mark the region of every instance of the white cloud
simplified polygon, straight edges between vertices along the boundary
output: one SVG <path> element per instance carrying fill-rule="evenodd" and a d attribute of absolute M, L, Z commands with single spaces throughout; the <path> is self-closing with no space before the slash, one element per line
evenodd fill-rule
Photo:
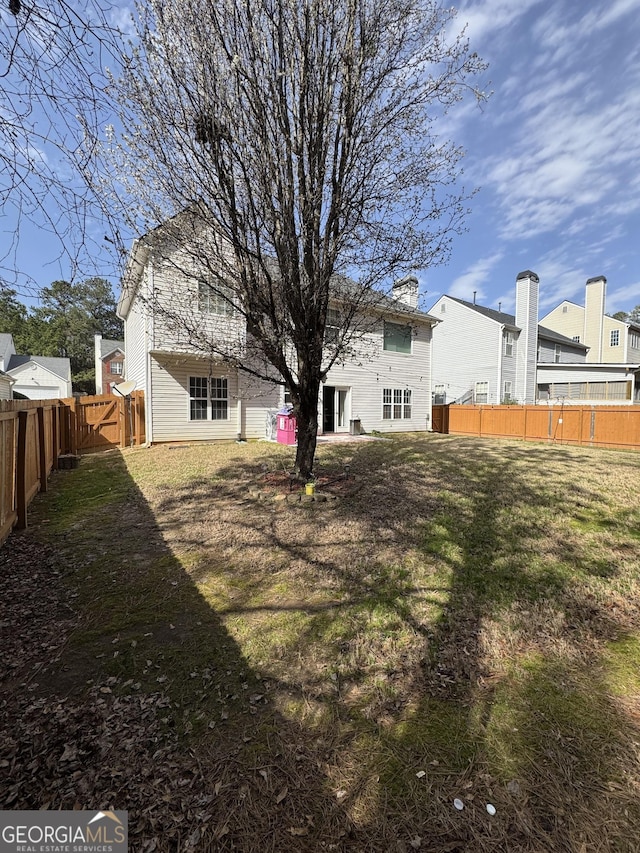
<path fill-rule="evenodd" d="M 453 281 L 448 291 L 449 295 L 469 301 L 473 301 L 474 290 L 479 304 L 485 297 L 485 290 L 481 287 L 489 280 L 492 271 L 495 267 L 502 259 L 503 254 L 499 252 L 487 257 L 479 260 L 471 267 Z"/>

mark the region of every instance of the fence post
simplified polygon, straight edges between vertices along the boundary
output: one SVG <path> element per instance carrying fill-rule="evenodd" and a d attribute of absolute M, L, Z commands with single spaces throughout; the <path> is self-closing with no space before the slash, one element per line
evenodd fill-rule
<path fill-rule="evenodd" d="M 27 410 L 18 411 L 18 424 L 16 470 L 16 510 L 17 514 L 16 529 L 25 529 L 27 526 L 26 473 L 27 468 L 26 461 L 26 444 L 28 419 L 29 415 Z"/>
<path fill-rule="evenodd" d="M 78 403 L 78 399 L 74 397 L 72 400 L 69 413 L 70 414 L 69 423 L 69 452 L 74 455 L 77 455 L 78 443 L 78 433 L 79 429 L 77 407 Z"/>
<path fill-rule="evenodd" d="M 41 405 L 37 410 L 38 440 L 39 466 L 40 491 L 47 492 L 47 486 L 48 476 L 46 460 L 46 439 L 45 428 L 44 409 Z"/>
<path fill-rule="evenodd" d="M 59 445 L 58 447 L 59 437 L 59 419 L 61 416 L 61 408 L 59 403 L 51 409 L 52 431 L 52 470 L 57 470 L 58 465 Z"/>
<path fill-rule="evenodd" d="M 127 429 L 126 408 L 125 404 L 126 398 L 121 396 L 118 400 L 118 406 L 120 437 L 120 448 L 127 448 Z"/>

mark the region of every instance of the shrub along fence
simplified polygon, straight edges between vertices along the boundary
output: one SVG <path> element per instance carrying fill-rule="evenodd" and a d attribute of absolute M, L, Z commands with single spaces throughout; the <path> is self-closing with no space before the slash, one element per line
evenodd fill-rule
<path fill-rule="evenodd" d="M 438 432 L 484 437 L 509 438 L 617 449 L 640 450 L 640 406 L 583 406 L 543 405 L 521 406 L 458 405 L 433 406 L 433 429 Z"/>
<path fill-rule="evenodd" d="M 55 400 L 0 401 L 0 543 L 7 537 L 12 528 L 24 529 L 27 525 L 27 507 L 38 491 L 46 491 L 48 478 L 51 472 L 60 467 L 71 467 L 80 453 L 112 447 L 144 444 L 144 393 L 138 390 L 128 398 L 106 395 Z"/>

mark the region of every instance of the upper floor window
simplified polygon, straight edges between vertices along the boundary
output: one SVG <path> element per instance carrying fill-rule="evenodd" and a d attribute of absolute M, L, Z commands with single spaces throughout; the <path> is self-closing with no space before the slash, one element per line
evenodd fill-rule
<path fill-rule="evenodd" d="M 610 335 L 610 346 L 614 347 L 615 346 L 619 346 L 619 330 L 611 330 Z"/>
<path fill-rule="evenodd" d="M 573 341 L 579 343 L 580 341 L 580 335 L 575 335 L 577 336 L 573 336 L 572 339 Z"/>
<path fill-rule="evenodd" d="M 446 391 L 444 383 L 440 384 L 434 384 L 433 401 L 433 405 L 442 405 L 446 403 Z"/>
<path fill-rule="evenodd" d="M 475 382 L 475 388 L 474 403 L 488 403 L 488 382 L 486 381 Z"/>
<path fill-rule="evenodd" d="M 411 326 L 384 321 L 384 326 L 383 349 L 387 351 L 397 352 L 407 354 L 411 354 L 412 337 L 412 331 Z"/>
<path fill-rule="evenodd" d="M 640 349 L 640 334 L 635 332 L 629 332 L 629 347 L 636 349 Z"/>
<path fill-rule="evenodd" d="M 123 363 L 120 361 L 111 361 L 109 367 L 109 373 L 116 375 L 122 375 L 123 371 Z"/>
<path fill-rule="evenodd" d="M 337 343 L 339 339 L 341 320 L 339 312 L 335 309 L 329 308 L 327 310 L 325 326 L 325 334 L 324 339 L 326 343 Z"/>
<path fill-rule="evenodd" d="M 561 359 L 561 347 L 559 344 L 555 344 L 554 349 L 554 362 L 556 363 L 560 363 Z"/>
<path fill-rule="evenodd" d="M 225 316 L 232 316 L 234 312 L 231 292 L 220 288 L 214 289 L 208 282 L 201 280 L 198 283 L 198 308 L 201 312 Z"/>
<path fill-rule="evenodd" d="M 513 355 L 513 349 L 515 337 L 513 332 L 509 331 L 505 331 L 503 338 L 504 344 L 503 351 L 505 356 L 512 357 Z"/>

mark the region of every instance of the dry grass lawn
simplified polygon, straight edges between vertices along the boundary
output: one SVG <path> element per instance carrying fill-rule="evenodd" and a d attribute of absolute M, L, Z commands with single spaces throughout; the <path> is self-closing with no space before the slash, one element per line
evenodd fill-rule
<path fill-rule="evenodd" d="M 84 457 L 78 471 L 60 472 L 34 506 L 28 540 L 38 544 L 55 576 L 47 594 L 57 601 L 59 633 L 47 637 L 50 653 L 29 656 L 29 638 L 22 635 L 14 669 L 4 680 L 14 698 L 4 705 L 9 808 L 128 807 L 132 850 L 272 851 L 511 851 L 518 853 L 637 851 L 640 837 L 640 454 L 422 434 L 375 442 L 321 445 L 316 472 L 333 479 L 339 500 L 310 504 L 254 496 L 291 466 L 293 449 L 262 443 L 159 447 Z M 89 714 L 99 748 L 77 734 Z M 79 757 L 69 773 L 59 759 L 75 749 Z M 5 548 L 27 548 L 25 536 L 14 535 Z M 54 731 L 57 756 L 44 761 Z"/>

